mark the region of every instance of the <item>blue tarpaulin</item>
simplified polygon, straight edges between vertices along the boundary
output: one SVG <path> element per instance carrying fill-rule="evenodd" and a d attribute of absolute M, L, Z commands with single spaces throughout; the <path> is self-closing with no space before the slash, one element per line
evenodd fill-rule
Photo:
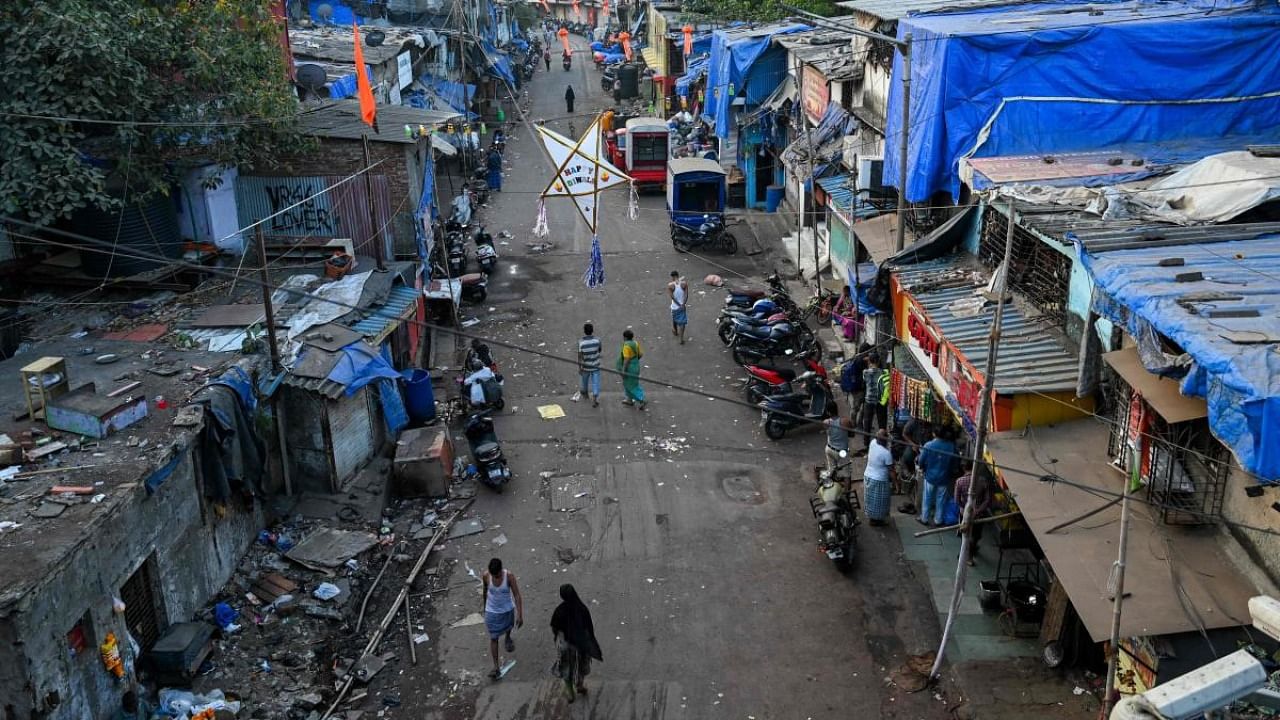
<path fill-rule="evenodd" d="M 1081 254 L 1085 267 L 1104 297 L 1094 305 L 1102 316 L 1125 327 L 1135 337 L 1151 336 L 1151 329 L 1175 342 L 1193 361 L 1181 383 L 1182 394 L 1206 398 L 1211 432 L 1231 450 L 1242 467 L 1270 484 L 1280 483 L 1280 398 L 1280 355 L 1277 351 L 1275 313 L 1280 304 L 1280 235 L 1249 240 L 1154 247 Z M 1258 309 L 1258 317 L 1210 317 L 1210 311 Z M 1177 281 L 1174 277 L 1197 270 L 1206 278 L 1198 281 Z M 1161 267 L 1158 261 L 1171 257 L 1183 258 L 1185 265 Z"/>
<path fill-rule="evenodd" d="M 487 70 L 490 74 L 503 80 L 514 86 L 516 81 L 511 62 L 507 54 L 498 50 L 495 45 L 486 40 L 481 40 L 479 46 L 484 59 Z"/>
<path fill-rule="evenodd" d="M 425 74 L 418 78 L 418 82 L 429 88 L 453 109 L 461 114 L 466 113 L 471 117 L 468 110 L 475 93 L 476 86 L 472 84 L 463 84 L 453 81 Z"/>
<path fill-rule="evenodd" d="M 345 387 L 345 395 L 350 396 L 365 386 L 381 378 L 395 379 L 400 377 L 399 373 L 376 351 L 363 341 L 358 341 L 342 348 L 342 355 L 332 369 L 326 379 Z"/>
<path fill-rule="evenodd" d="M 1225 0 L 1213 8 L 1200 0 L 1148 1 L 1079 5 L 1045 3 L 993 9 L 989 11 L 917 16 L 899 20 L 898 35 L 912 32 L 912 89 L 908 160 L 910 171 L 907 199 L 925 202 L 935 192 L 945 191 L 959 199 L 958 160 L 967 156 L 1045 155 L 1050 153 L 1110 149 L 1129 144 L 1251 134 L 1280 124 L 1280 11 L 1274 5 L 1254 8 L 1238 0 Z M 890 90 L 886 135 L 892 139 L 901 134 L 901 57 L 895 54 L 894 77 Z M 885 183 L 900 186 L 897 140 L 885 142 Z"/>
<path fill-rule="evenodd" d="M 755 28 L 717 30 L 713 33 L 704 114 L 715 121 L 715 130 L 717 137 L 728 138 L 732 124 L 732 118 L 729 109 L 736 94 L 744 89 L 753 64 L 770 48 L 773 37 L 808 30 L 808 26 L 800 24 L 777 23 Z"/>
<path fill-rule="evenodd" d="M 691 61 L 687 64 L 685 74 L 677 78 L 675 85 L 677 94 L 683 97 L 689 97 L 690 89 L 691 85 L 704 76 L 708 71 L 710 64 L 710 57 L 703 57 Z"/>
<path fill-rule="evenodd" d="M 332 81 L 329 86 L 330 99 L 341 99 L 354 96 L 357 91 L 357 75 L 353 72 Z M 366 65 L 366 72 L 371 84 L 376 84 L 372 73 Z"/>

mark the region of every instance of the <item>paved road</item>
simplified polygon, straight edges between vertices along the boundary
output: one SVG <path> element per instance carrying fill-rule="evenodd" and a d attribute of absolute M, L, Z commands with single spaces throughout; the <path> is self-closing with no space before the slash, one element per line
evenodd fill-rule
<path fill-rule="evenodd" d="M 431 599 L 431 656 L 402 679 L 400 716 L 497 720 L 554 717 L 669 719 L 718 718 L 947 717 L 946 702 L 931 691 L 909 694 L 888 679 L 915 653 L 928 652 L 938 633 L 933 607 L 920 583 L 905 569 L 895 531 L 862 527 L 862 561 L 850 575 L 841 575 L 815 548 L 805 467 L 821 461 L 821 438 L 810 430 L 775 444 L 764 437 L 754 409 L 650 385 L 648 412 L 622 406 L 619 380 L 606 376 L 601 408 L 569 401 L 578 380 L 572 365 L 496 350 L 507 377 L 508 411 L 496 423 L 517 478 L 502 496 L 481 490 L 473 511 L 498 529 L 447 544 L 441 565 L 452 589 Z M 633 326 L 645 350 L 646 374 L 724 397 L 740 398 L 739 373 L 714 335 L 712 321 L 723 296 L 698 282 L 714 266 L 670 249 L 662 196 L 643 196 L 639 221 L 626 220 L 626 194 L 619 190 L 603 201 L 601 237 L 608 281 L 603 290 L 589 291 L 580 283 L 591 239 L 567 202 L 548 207 L 554 250 L 531 256 L 525 246 L 549 168 L 526 129 L 514 127 L 505 191 L 484 214 L 490 232 L 511 231 L 487 304 L 470 310 L 485 335 L 572 357 L 583 320 L 592 320 L 605 341 L 606 365 L 612 365 L 624 327 Z M 481 569 L 496 553 L 519 578 L 526 597 L 526 627 L 516 634 L 518 664 L 503 681 L 490 683 L 484 627 L 447 627 L 480 607 L 479 589 L 465 568 Z M 549 619 L 563 582 L 573 582 L 592 609 L 606 662 L 594 666 L 589 697 L 567 706 L 548 671 L 553 658 Z M 538 72 L 532 84 L 533 114 L 568 132 L 562 95 L 569 81 L 577 92 L 580 132 L 604 101 L 596 72 L 580 51 L 572 71 Z M 681 347 L 671 335 L 664 284 L 673 268 L 693 279 L 690 343 Z M 740 257 L 715 260 L 746 275 L 759 276 L 769 260 Z M 535 407 L 559 403 L 569 416 L 556 421 L 539 420 Z"/>

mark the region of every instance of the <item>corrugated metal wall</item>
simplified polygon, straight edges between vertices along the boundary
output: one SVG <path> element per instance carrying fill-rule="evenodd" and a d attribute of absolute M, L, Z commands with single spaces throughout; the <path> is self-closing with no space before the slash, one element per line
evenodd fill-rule
<path fill-rule="evenodd" d="M 344 396 L 328 404 L 328 416 L 336 474 L 334 481 L 336 490 L 372 455 L 374 448 L 374 434 L 369 409 L 369 393 L 367 387 L 350 396 Z"/>
<path fill-rule="evenodd" d="M 261 227 L 267 237 L 309 238 L 319 240 L 350 237 L 358 255 L 375 256 L 377 247 L 373 242 L 375 230 L 381 229 L 386 236 L 386 248 L 391 246 L 391 213 L 388 181 L 384 175 L 373 175 L 371 181 L 375 202 L 374 222 L 370 221 L 364 181 L 360 177 L 312 198 L 311 196 L 341 181 L 341 176 L 286 177 L 280 176 L 242 176 L 237 179 L 236 197 L 240 227 L 271 217 Z M 297 203 L 302 203 L 288 210 L 284 210 Z"/>
<path fill-rule="evenodd" d="M 745 85 L 745 95 L 748 111 L 761 104 L 776 90 L 782 79 L 787 73 L 787 54 L 785 50 L 774 47 L 762 54 L 751 67 Z"/>

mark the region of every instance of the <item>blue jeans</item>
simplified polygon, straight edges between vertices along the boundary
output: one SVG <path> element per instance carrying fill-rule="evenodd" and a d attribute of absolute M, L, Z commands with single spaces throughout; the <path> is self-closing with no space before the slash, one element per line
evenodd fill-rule
<path fill-rule="evenodd" d="M 601 371 L 597 369 L 589 371 L 580 371 L 580 391 L 585 395 L 589 394 L 594 397 L 599 397 L 601 390 Z"/>
<path fill-rule="evenodd" d="M 949 492 L 947 486 L 942 484 L 936 485 L 925 482 L 923 486 L 923 495 L 920 520 L 924 522 L 933 522 L 940 525 L 943 521 L 945 506 Z"/>

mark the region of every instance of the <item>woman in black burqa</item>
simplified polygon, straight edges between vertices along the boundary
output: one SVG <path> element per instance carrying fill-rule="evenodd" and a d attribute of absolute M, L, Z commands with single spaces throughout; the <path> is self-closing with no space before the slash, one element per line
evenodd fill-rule
<path fill-rule="evenodd" d="M 601 649 L 595 637 L 590 611 L 581 600 L 572 584 L 565 584 L 560 587 L 561 602 L 554 611 L 551 621 L 551 626 L 556 642 L 558 658 L 553 669 L 554 673 L 562 679 L 568 701 L 572 704 L 576 694 L 586 694 L 585 678 L 589 673 L 592 658 L 603 661 Z"/>

